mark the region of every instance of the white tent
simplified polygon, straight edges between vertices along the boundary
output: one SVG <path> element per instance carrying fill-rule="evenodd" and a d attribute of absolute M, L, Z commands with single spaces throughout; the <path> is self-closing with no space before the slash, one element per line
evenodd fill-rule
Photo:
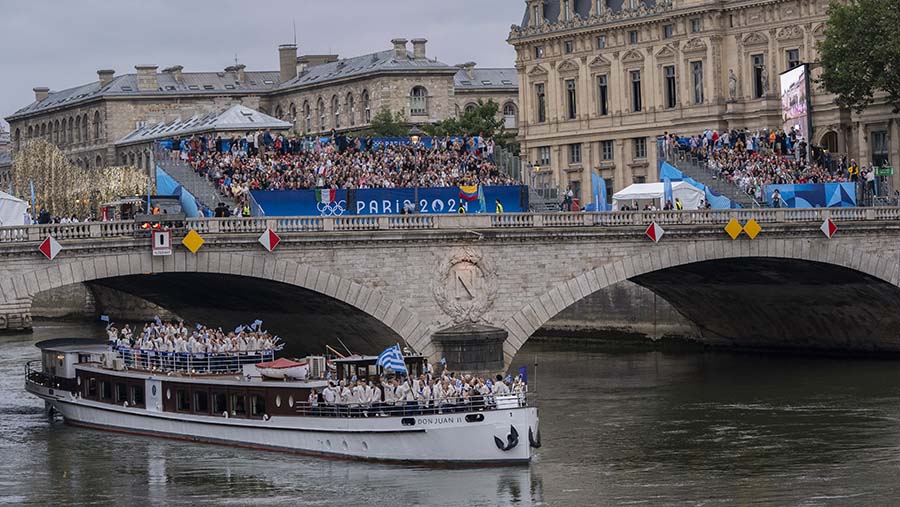
<path fill-rule="evenodd" d="M 637 202 L 639 209 L 643 209 L 646 204 L 651 203 L 659 209 L 664 208 L 664 182 L 633 184 L 618 192 L 613 195 L 613 210 L 620 210 L 624 206 L 631 207 L 633 202 Z M 673 199 L 679 199 L 682 203 L 685 210 L 698 210 L 705 195 L 703 191 L 684 181 L 672 182 L 672 189 Z"/>
<path fill-rule="evenodd" d="M 0 226 L 19 226 L 25 224 L 24 216 L 29 205 L 24 201 L 4 192 L 0 191 Z"/>

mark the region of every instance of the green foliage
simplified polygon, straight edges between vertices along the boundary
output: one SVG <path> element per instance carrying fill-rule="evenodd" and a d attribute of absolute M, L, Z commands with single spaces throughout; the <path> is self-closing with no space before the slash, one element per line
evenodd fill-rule
<path fill-rule="evenodd" d="M 830 6 L 824 41 L 818 44 L 822 69 L 820 81 L 828 92 L 835 93 L 839 105 L 860 111 L 874 102 L 876 93 L 884 91 L 888 103 L 893 107 L 895 113 L 900 112 L 900 25 L 900 2 L 893 0 L 853 0 L 848 3 L 832 0 Z"/>
<path fill-rule="evenodd" d="M 422 129 L 430 136 L 456 136 L 481 134 L 485 137 L 492 137 L 502 145 L 512 137 L 505 132 L 505 122 L 499 114 L 500 106 L 492 100 L 485 102 L 479 100 L 475 108 L 470 111 L 464 112 L 457 118 L 449 118 L 432 125 L 427 125 Z"/>
<path fill-rule="evenodd" d="M 374 136 L 379 137 L 404 137 L 408 136 L 409 130 L 406 124 L 406 119 L 404 113 L 400 111 L 393 113 L 386 107 L 382 107 L 371 120 L 371 130 Z"/>

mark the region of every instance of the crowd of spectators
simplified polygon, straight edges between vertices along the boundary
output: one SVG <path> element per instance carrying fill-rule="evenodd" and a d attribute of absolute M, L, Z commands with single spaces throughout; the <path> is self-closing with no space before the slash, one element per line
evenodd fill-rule
<path fill-rule="evenodd" d="M 179 149 L 172 152 L 187 162 L 200 174 L 208 178 L 224 195 L 232 197 L 241 202 L 252 190 L 350 189 L 420 187 L 448 187 L 464 185 L 508 185 L 514 183 L 509 177 L 501 173 L 494 162 L 494 141 L 477 135 L 457 138 L 434 138 L 430 146 L 423 143 L 393 144 L 376 143 L 370 138 L 352 138 L 334 134 L 328 138 L 297 138 L 263 132 L 228 139 L 195 137 L 172 142 Z"/>
<path fill-rule="evenodd" d="M 835 162 L 827 150 L 817 146 L 809 147 L 804 139 L 798 133 L 793 131 L 787 134 L 780 130 L 762 130 L 752 131 L 745 129 L 719 133 L 714 130 L 707 130 L 696 135 L 686 137 L 666 133 L 666 148 L 670 153 L 682 158 L 689 154 L 698 157 L 714 177 L 731 182 L 743 191 L 758 200 L 764 199 L 762 193 L 765 185 L 869 181 L 874 177 L 874 168 L 860 170 L 855 160 L 843 157 Z"/>

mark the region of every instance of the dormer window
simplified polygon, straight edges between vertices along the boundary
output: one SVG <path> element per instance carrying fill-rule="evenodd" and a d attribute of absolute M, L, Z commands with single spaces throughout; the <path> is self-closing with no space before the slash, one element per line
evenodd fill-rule
<path fill-rule="evenodd" d="M 570 0 L 563 0 L 563 13 L 564 19 L 565 21 L 569 21 L 571 19 Z"/>
<path fill-rule="evenodd" d="M 572 40 L 568 40 L 564 42 L 564 53 L 569 54 L 573 53 L 574 49 L 574 44 Z"/>

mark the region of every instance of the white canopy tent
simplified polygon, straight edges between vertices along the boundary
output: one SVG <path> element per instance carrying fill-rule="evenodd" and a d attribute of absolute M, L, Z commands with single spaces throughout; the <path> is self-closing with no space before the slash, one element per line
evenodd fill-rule
<path fill-rule="evenodd" d="M 646 204 L 651 203 L 661 210 L 665 206 L 664 197 L 664 183 L 658 182 L 656 183 L 649 183 L 633 184 L 618 192 L 613 195 L 613 210 L 619 211 L 624 206 L 631 206 L 634 201 L 638 204 L 638 209 L 643 209 Z M 699 209 L 705 196 L 703 191 L 684 181 L 672 182 L 672 190 L 673 198 L 681 201 L 684 210 L 692 210 Z"/>
<path fill-rule="evenodd" d="M 24 201 L 4 192 L 0 191 L 0 226 L 19 226 L 25 224 L 25 214 L 28 208 L 28 204 Z"/>

